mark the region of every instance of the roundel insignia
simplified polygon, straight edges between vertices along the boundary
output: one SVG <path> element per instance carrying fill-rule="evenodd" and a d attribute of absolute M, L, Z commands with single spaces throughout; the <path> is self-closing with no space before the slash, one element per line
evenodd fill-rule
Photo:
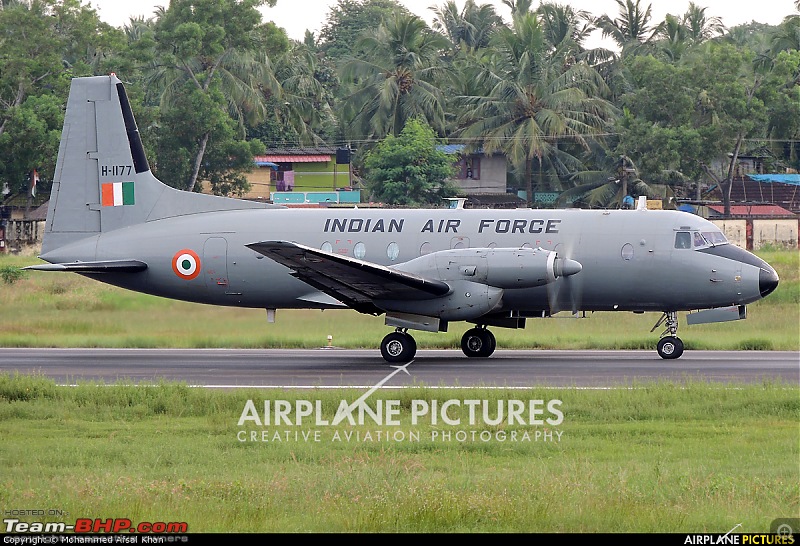
<path fill-rule="evenodd" d="M 200 274 L 201 268 L 201 264 L 199 256 L 193 251 L 189 249 L 184 249 L 177 252 L 172 259 L 172 268 L 175 274 L 182 279 L 189 280 L 195 279 Z"/>

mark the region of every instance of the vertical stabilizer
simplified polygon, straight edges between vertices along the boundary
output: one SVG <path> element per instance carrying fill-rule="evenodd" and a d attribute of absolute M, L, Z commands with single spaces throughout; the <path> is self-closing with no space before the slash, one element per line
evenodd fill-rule
<path fill-rule="evenodd" d="M 180 191 L 163 184 L 151 173 L 136 123 L 123 84 L 115 75 L 77 78 L 72 80 L 49 205 L 42 251 L 43 255 L 55 249 L 98 234 L 153 220 L 194 213 L 251 208 L 264 208 L 264 204 Z"/>

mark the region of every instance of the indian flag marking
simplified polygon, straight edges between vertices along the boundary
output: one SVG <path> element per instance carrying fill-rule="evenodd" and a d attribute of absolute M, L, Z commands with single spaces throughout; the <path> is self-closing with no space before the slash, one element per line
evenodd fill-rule
<path fill-rule="evenodd" d="M 182 279 L 189 280 L 195 279 L 200 274 L 201 268 L 201 264 L 199 256 L 193 251 L 189 249 L 184 249 L 177 252 L 172 259 L 172 268 L 175 274 Z"/>
<path fill-rule="evenodd" d="M 115 182 L 113 183 L 102 183 L 102 206 L 114 206 L 135 205 L 134 194 L 134 182 Z"/>

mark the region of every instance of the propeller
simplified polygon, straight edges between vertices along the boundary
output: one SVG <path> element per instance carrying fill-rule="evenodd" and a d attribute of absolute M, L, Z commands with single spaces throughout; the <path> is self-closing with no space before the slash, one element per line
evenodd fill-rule
<path fill-rule="evenodd" d="M 561 243 L 555 246 L 556 258 L 556 267 L 557 277 L 555 281 L 547 284 L 549 311 L 551 316 L 563 310 L 569 309 L 574 316 L 581 310 L 582 296 L 582 276 L 579 274 L 582 268 L 581 264 L 572 258 L 572 248 L 564 248 Z M 565 295 L 569 297 L 569 301 L 563 301 Z"/>

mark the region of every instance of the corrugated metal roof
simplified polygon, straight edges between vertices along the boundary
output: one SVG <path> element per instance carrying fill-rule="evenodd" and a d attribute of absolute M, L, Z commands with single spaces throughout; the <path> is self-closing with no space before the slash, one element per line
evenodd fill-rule
<path fill-rule="evenodd" d="M 731 215 L 742 216 L 794 216 L 794 213 L 782 207 L 775 205 L 766 204 L 764 205 L 731 205 Z M 708 208 L 721 214 L 724 213 L 724 206 L 718 205 L 709 205 Z"/>
<path fill-rule="evenodd" d="M 759 182 L 771 183 L 775 182 L 779 183 L 796 185 L 800 185 L 800 174 L 747 174 L 748 177 Z"/>

